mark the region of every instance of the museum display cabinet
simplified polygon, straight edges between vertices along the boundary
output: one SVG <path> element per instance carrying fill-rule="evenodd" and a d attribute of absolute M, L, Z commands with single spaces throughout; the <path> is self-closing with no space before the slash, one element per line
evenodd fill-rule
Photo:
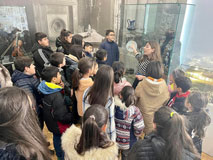
<path fill-rule="evenodd" d="M 128 74 L 128 68 L 136 70 L 137 65 L 137 61 L 134 57 L 134 54 L 129 50 L 128 52 L 129 43 L 137 43 L 137 50 L 143 53 L 143 48 L 148 41 L 158 41 L 160 45 L 161 49 L 162 60 L 164 65 L 165 71 L 166 76 L 175 68 L 180 66 L 181 59 L 181 55 L 184 54 L 186 47 L 187 47 L 188 33 L 193 16 L 194 8 L 195 6 L 190 4 L 170 3 L 154 3 L 150 4 L 141 4 L 133 5 L 135 4 L 123 5 L 121 7 L 121 15 L 119 37 L 119 45 L 121 48 L 121 57 L 122 61 L 126 64 Z"/>

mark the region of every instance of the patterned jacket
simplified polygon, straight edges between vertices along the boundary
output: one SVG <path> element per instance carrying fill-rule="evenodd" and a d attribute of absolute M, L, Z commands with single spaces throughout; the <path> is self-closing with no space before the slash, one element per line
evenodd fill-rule
<path fill-rule="evenodd" d="M 115 115 L 116 133 L 117 134 L 116 141 L 120 149 L 125 150 L 130 149 L 135 142 L 137 141 L 137 137 L 141 135 L 142 132 L 144 127 L 144 123 L 142 115 L 140 111 L 136 106 L 132 105 L 127 108 L 124 103 L 122 103 L 118 96 L 115 96 Z"/>

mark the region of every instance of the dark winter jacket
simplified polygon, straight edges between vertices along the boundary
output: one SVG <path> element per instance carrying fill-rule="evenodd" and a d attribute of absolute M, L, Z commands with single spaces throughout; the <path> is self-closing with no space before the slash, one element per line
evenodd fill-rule
<path fill-rule="evenodd" d="M 16 148 L 16 145 L 11 143 L 6 143 L 2 141 L 0 141 L 0 160 L 26 160 L 25 157 L 21 156 L 18 152 Z"/>
<path fill-rule="evenodd" d="M 64 42 L 59 38 L 61 37 L 57 37 L 56 40 L 56 48 L 57 46 L 56 52 L 61 52 L 67 55 L 72 53 L 71 52 L 70 50 L 71 48 L 71 43 L 65 42 Z"/>
<path fill-rule="evenodd" d="M 61 93 L 62 88 L 59 86 L 55 84 L 44 81 L 42 81 L 39 86 L 38 88 L 41 93 L 43 94 L 43 99 L 42 97 L 43 103 L 43 117 L 49 131 L 55 134 L 62 134 L 72 123 L 72 115 L 69 108 L 65 105 L 63 96 Z"/>
<path fill-rule="evenodd" d="M 12 75 L 12 81 L 15 86 L 25 89 L 25 90 L 30 92 L 34 97 L 37 103 L 37 105 L 41 104 L 41 97 L 38 91 L 38 86 L 40 82 L 39 81 L 35 76 L 36 75 L 28 75 L 23 73 L 23 72 L 16 70 L 15 70 Z"/>
<path fill-rule="evenodd" d="M 190 93 L 188 90 L 187 92 L 181 95 L 178 94 L 178 92 L 172 92 L 170 98 L 170 100 L 169 100 L 167 105 L 172 108 L 177 112 L 180 114 L 182 114 L 186 113 L 187 109 L 185 106 L 185 100 L 188 96 Z"/>
<path fill-rule="evenodd" d="M 118 45 L 114 42 L 110 42 L 107 40 L 105 40 L 100 46 L 101 49 L 105 49 L 107 52 L 107 57 L 106 64 L 110 65 L 111 67 L 114 61 L 119 61 L 119 50 Z"/>
<path fill-rule="evenodd" d="M 98 64 L 98 68 L 102 67 L 101 66 L 106 64 L 106 62 L 104 61 L 102 61 L 98 59 L 96 59 L 96 61 Z"/>
<path fill-rule="evenodd" d="M 196 134 L 194 130 L 196 127 L 197 122 L 199 119 L 199 117 L 197 113 L 195 112 L 188 112 L 184 114 L 186 119 L 186 126 L 189 134 L 192 138 L 194 144 L 197 149 L 198 153 L 200 153 L 201 155 L 202 151 L 202 138 L 201 138 L 197 135 Z"/>
<path fill-rule="evenodd" d="M 84 51 L 86 57 L 88 57 L 92 58 L 93 57 L 91 53 Z"/>
<path fill-rule="evenodd" d="M 66 66 L 64 68 L 65 78 L 70 85 L 70 88 L 72 88 L 72 75 L 74 72 L 77 67 L 78 69 L 78 62 L 77 62 L 71 58 L 67 56 L 65 56 L 66 62 Z"/>
<path fill-rule="evenodd" d="M 128 159 L 133 160 L 164 160 L 156 157 L 158 157 L 164 152 L 165 142 L 162 138 L 154 133 L 152 133 L 147 136 L 145 136 L 144 140 L 140 140 L 135 143 L 132 148 L 128 156 Z M 200 159 L 196 157 L 196 155 L 184 149 L 183 148 L 183 152 L 182 159 L 180 160 L 197 160 Z"/>
<path fill-rule="evenodd" d="M 36 42 L 32 48 L 33 58 L 36 68 L 36 69 L 40 77 L 41 75 L 41 73 L 44 67 L 45 62 L 43 60 L 40 55 L 38 51 L 38 49 L 42 49 L 42 51 L 44 55 L 47 59 L 48 61 L 50 57 L 50 56 L 53 52 L 51 48 L 49 47 L 44 47 L 37 43 Z"/>

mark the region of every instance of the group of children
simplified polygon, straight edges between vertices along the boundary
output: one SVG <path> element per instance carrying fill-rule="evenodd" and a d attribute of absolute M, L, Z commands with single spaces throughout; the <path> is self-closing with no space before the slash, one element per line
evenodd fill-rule
<path fill-rule="evenodd" d="M 210 124 L 211 120 L 205 109 L 208 103 L 207 97 L 199 92 L 189 92 L 192 85 L 191 80 L 185 76 L 183 71 L 179 69 L 174 70 L 170 77 L 171 83 L 168 87 L 163 77 L 163 66 L 161 60 L 160 47 L 157 42 L 149 41 L 145 46 L 143 55 L 132 46 L 134 52 L 138 61 L 138 68 L 133 86 L 124 78 L 125 72 L 125 68 L 123 63 L 119 61 L 119 51 L 114 39 L 115 35 L 113 30 L 107 30 L 106 35 L 106 40 L 100 45 L 100 49 L 93 55 L 91 54 L 92 48 L 92 44 L 83 41 L 83 37 L 77 34 L 73 36 L 70 31 L 62 30 L 61 34 L 56 41 L 57 52 L 53 52 L 49 46 L 49 41 L 47 37 L 44 33 L 35 33 L 36 42 L 32 50 L 33 54 L 33 60 L 28 57 L 17 57 L 14 63 L 16 69 L 12 75 L 12 79 L 13 85 L 23 89 L 11 87 L 12 83 L 5 85 L 9 76 L 6 70 L 3 72 L 5 79 L 1 80 L 0 99 L 1 106 L 0 131 L 1 138 L 0 139 L 0 157 L 3 155 L 9 157 L 11 153 L 18 157 L 29 159 L 50 159 L 47 148 L 47 143 L 38 127 L 43 128 L 44 121 L 49 131 L 53 133 L 53 140 L 54 146 L 58 159 L 92 159 L 96 160 L 101 159 L 118 159 L 120 150 L 122 159 L 137 159 L 191 160 L 200 159 L 200 155 L 202 151 L 202 140 L 205 135 L 204 128 Z M 145 136 L 142 141 L 142 132 Z M 33 108 L 37 116 L 36 119 Z M 36 122 L 38 117 L 39 123 Z M 4 66 L 0 66 L 4 70 Z"/>

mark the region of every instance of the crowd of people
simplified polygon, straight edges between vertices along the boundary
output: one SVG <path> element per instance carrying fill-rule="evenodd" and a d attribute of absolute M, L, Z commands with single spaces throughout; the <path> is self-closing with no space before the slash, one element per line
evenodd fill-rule
<path fill-rule="evenodd" d="M 138 67 L 133 85 L 125 79 L 125 64 L 119 61 L 119 48 L 115 41 L 115 32 L 111 30 L 106 30 L 106 39 L 102 42 L 98 51 L 93 55 L 93 44 L 84 41 L 82 36 L 78 34 L 73 35 L 70 31 L 63 29 L 60 36 L 56 40 L 56 52 L 51 49 L 47 35 L 41 32 L 35 33 L 35 43 L 32 49 L 33 58 L 21 55 L 14 60 L 15 70 L 11 76 L 4 66 L 0 64 L 0 159 L 35 160 L 49 160 L 51 156 L 46 139 L 42 132 L 45 124 L 53 136 L 54 149 L 59 160 L 67 159 L 82 160 L 114 160 L 118 159 L 127 160 L 201 160 L 202 142 L 205 135 L 205 129 L 212 121 L 206 110 L 208 103 L 208 98 L 199 92 L 191 92 L 192 82 L 181 69 L 175 69 L 170 76 L 170 84 L 166 84 L 164 77 L 164 69 L 161 58 L 161 50 L 157 41 L 150 41 L 143 47 L 144 53 L 140 53 L 132 46 L 133 51 L 138 62 Z"/>

